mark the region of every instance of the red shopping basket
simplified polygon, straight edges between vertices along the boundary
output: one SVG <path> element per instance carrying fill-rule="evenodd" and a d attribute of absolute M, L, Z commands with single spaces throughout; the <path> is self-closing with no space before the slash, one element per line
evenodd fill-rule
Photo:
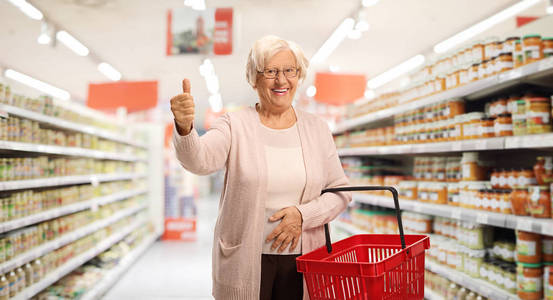
<path fill-rule="evenodd" d="M 328 224 L 325 224 L 326 246 L 303 255 L 296 259 L 298 272 L 302 272 L 307 286 L 310 300 L 351 299 L 423 299 L 424 293 L 424 251 L 430 247 L 429 236 L 419 235 L 404 235 L 401 219 L 397 190 L 392 187 L 362 186 L 364 187 L 349 187 L 326 189 L 321 192 L 387 190 L 392 191 L 400 235 L 363 234 L 350 237 L 335 243 L 331 245 Z"/>

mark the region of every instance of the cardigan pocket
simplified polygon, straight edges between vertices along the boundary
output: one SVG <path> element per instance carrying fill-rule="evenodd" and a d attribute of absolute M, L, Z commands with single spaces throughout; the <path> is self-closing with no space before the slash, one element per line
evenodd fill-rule
<path fill-rule="evenodd" d="M 220 237 L 218 240 L 222 255 L 226 257 L 230 256 L 230 255 L 238 249 L 240 248 L 241 244 L 236 245 L 232 246 L 226 246 Z"/>

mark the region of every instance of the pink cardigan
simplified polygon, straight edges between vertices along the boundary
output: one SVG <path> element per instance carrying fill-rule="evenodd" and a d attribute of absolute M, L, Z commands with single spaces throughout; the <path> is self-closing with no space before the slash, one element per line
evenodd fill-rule
<path fill-rule="evenodd" d="M 265 238 L 263 234 L 267 179 L 265 158 L 257 124 L 260 120 L 254 106 L 240 111 L 226 114 L 217 120 L 206 134 L 200 138 L 195 130 L 185 136 L 181 136 L 174 130 L 174 141 L 177 157 L 184 168 L 198 175 L 206 175 L 226 167 L 224 185 L 219 204 L 218 218 L 215 227 L 212 257 L 213 296 L 217 299 L 258 300 L 259 296 L 262 244 Z M 326 123 L 314 115 L 295 109 L 306 171 L 306 184 L 301 203 L 297 206 L 303 217 L 302 234 L 302 252 L 306 253 L 323 246 L 325 241 L 323 225 L 338 216 L 346 207 L 351 200 L 351 193 L 327 193 L 320 197 L 321 190 L 326 188 L 346 186 L 348 181 L 342 169 L 333 139 Z M 309 299 L 304 283 L 304 299 Z"/>

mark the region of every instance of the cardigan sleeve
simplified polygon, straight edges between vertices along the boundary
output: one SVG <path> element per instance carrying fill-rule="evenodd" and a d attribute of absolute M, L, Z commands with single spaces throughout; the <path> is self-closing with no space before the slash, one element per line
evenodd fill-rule
<path fill-rule="evenodd" d="M 190 133 L 184 136 L 179 135 L 175 127 L 173 131 L 173 142 L 176 152 L 177 159 L 186 170 L 198 175 L 207 175 L 223 168 L 226 164 L 230 150 L 231 140 L 230 121 L 227 113 L 215 121 L 207 133 L 200 137 L 195 129 L 192 129 Z"/>
<path fill-rule="evenodd" d="M 301 204 L 296 206 L 302 215 L 303 223 L 302 228 L 309 229 L 321 226 L 336 218 L 339 214 L 345 210 L 348 204 L 352 200 L 352 196 L 351 192 L 339 192 L 335 193 L 326 193 L 304 204 Z M 344 173 L 331 133 L 325 123 L 323 128 L 326 128 L 325 140 L 326 148 L 328 152 L 325 163 L 326 180 L 323 189 L 348 186 L 349 182 Z"/>

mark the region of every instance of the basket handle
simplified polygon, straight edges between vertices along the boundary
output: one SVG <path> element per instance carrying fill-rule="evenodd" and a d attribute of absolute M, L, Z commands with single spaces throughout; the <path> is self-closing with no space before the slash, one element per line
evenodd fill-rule
<path fill-rule="evenodd" d="M 396 214 L 399 230 L 401 242 L 402 249 L 406 248 L 404 233 L 402 224 L 401 213 L 399 205 L 398 194 L 397 190 L 393 187 L 389 186 L 352 186 L 348 187 L 342 187 L 325 189 L 321 191 L 321 195 L 327 192 L 357 191 L 376 191 L 387 190 L 391 192 L 393 196 Z M 328 223 L 324 224 L 326 245 L 327 251 L 329 254 L 332 252 L 332 248 L 329 230 Z"/>

